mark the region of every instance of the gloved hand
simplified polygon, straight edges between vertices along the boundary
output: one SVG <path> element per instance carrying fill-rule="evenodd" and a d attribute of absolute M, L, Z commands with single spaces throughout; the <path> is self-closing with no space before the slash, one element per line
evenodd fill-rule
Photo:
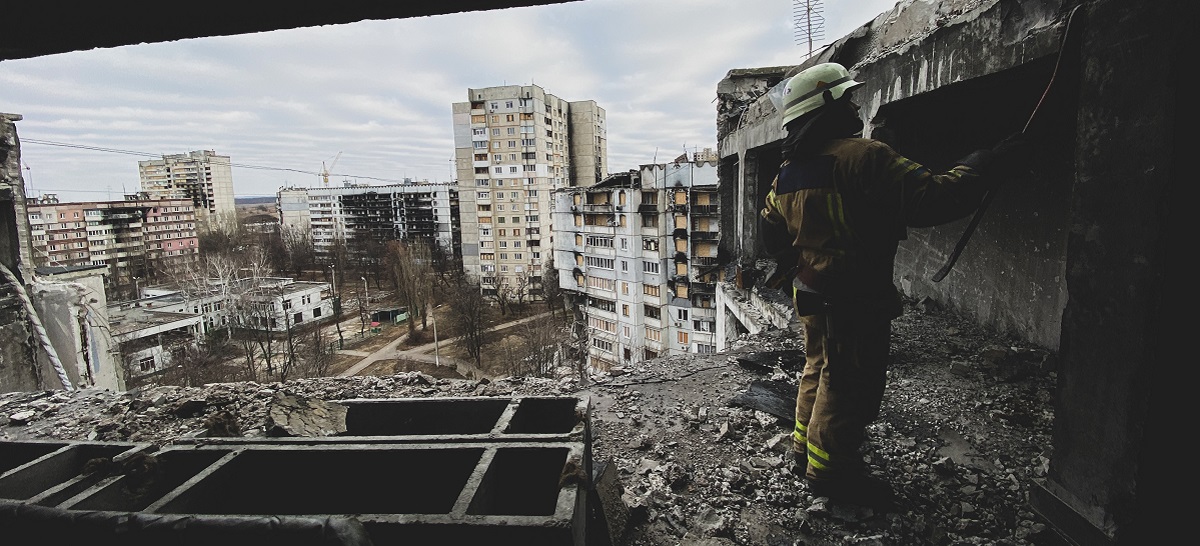
<path fill-rule="evenodd" d="M 1028 137 L 1024 133 L 1018 132 L 1005 138 L 991 148 L 977 150 L 957 162 L 986 174 L 1009 174 L 1027 169 L 1032 150 Z"/>
<path fill-rule="evenodd" d="M 1032 151 L 1032 147 L 1028 137 L 1022 132 L 1017 132 L 1007 137 L 994 146 L 991 150 L 993 154 L 993 161 L 1014 163 L 1023 165 L 1028 163 Z"/>

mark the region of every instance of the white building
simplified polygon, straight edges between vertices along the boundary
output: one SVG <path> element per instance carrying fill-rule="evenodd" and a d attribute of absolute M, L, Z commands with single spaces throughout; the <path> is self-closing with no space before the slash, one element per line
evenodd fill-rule
<path fill-rule="evenodd" d="M 164 155 L 161 160 L 139 161 L 138 165 L 141 190 L 156 198 L 172 198 L 181 192 L 193 201 L 200 222 L 232 222 L 236 217 L 230 156 L 220 155 L 207 149 L 183 154 Z"/>
<path fill-rule="evenodd" d="M 552 247 L 551 192 L 557 188 L 592 186 L 607 175 L 607 145 L 605 111 L 593 101 L 567 102 L 534 85 L 467 89 L 468 101 L 453 104 L 456 176 L 460 190 L 462 225 L 462 259 L 465 272 L 480 282 L 485 293 L 495 293 L 502 285 L 533 285 L 532 295 L 540 294 L 540 281 Z"/>
<path fill-rule="evenodd" d="M 672 163 L 644 165 L 637 170 L 616 174 L 589 188 L 564 188 L 555 192 L 555 260 L 560 286 L 568 295 L 577 316 L 577 334 L 588 336 L 588 364 L 595 369 L 606 369 L 619 363 L 633 363 L 661 356 L 692 352 L 715 353 L 715 281 L 720 274 L 717 253 L 719 208 L 717 204 L 717 162 L 708 149 L 689 160 L 685 154 Z"/>
<path fill-rule="evenodd" d="M 453 183 L 414 182 L 394 185 L 366 185 L 346 183 L 341 187 L 315 188 L 281 188 L 276 197 L 283 230 L 300 230 L 309 233 L 318 259 L 327 259 L 339 241 L 353 249 L 354 243 L 366 240 L 383 241 L 395 239 L 420 240 L 433 243 L 452 254 L 458 248 L 460 240 L 458 189 Z"/>
<path fill-rule="evenodd" d="M 147 296 L 137 301 L 140 307 L 165 312 L 200 315 L 200 331 L 206 334 L 215 329 L 228 327 L 277 332 L 322 321 L 333 316 L 334 300 L 331 283 L 299 281 L 284 277 L 243 278 L 227 283 L 214 280 L 202 289 L 148 288 L 142 292 Z"/>

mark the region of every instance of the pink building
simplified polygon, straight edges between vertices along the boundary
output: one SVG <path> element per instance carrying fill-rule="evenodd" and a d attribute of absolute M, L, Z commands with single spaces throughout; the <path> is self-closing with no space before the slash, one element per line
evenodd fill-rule
<path fill-rule="evenodd" d="M 193 203 L 187 198 L 152 198 L 146 193 L 130 194 L 122 201 L 62 203 L 53 193 L 29 200 L 27 209 L 36 266 L 107 265 L 106 285 L 111 300 L 134 297 L 139 286 L 145 286 L 195 262 L 200 247 L 196 234 L 196 217 Z"/>

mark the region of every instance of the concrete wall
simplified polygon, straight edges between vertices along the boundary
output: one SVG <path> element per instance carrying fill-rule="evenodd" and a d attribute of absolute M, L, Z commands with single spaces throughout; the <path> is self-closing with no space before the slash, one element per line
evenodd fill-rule
<path fill-rule="evenodd" d="M 911 230 L 897 257 L 896 282 L 906 295 L 929 298 L 997 330 L 1060 352 L 1059 384 L 1050 472 L 1031 500 L 1032 507 L 1081 544 L 1137 544 L 1160 528 L 1164 498 L 1152 494 L 1167 483 L 1161 455 L 1173 451 L 1164 423 L 1177 418 L 1172 397 L 1162 395 L 1173 373 L 1160 371 L 1167 355 L 1184 353 L 1167 309 L 1180 306 L 1167 283 L 1176 282 L 1179 248 L 1171 245 L 1179 200 L 1171 196 L 1179 163 L 1175 151 L 1190 108 L 1177 101 L 1177 78 L 1189 68 L 1182 64 L 1183 2 L 946 0 L 901 3 L 808 61 L 784 71 L 785 78 L 812 64 L 833 60 L 847 66 L 864 85 L 855 92 L 869 135 L 887 142 L 903 154 L 936 170 L 949 168 L 955 159 L 1030 125 L 1036 141 L 1029 174 L 1005 181 L 954 269 L 941 283 L 932 281 L 966 226 L 967 219 L 932 229 Z M 749 271 L 759 256 L 752 216 L 778 167 L 779 116 L 769 98 L 779 70 L 732 71 L 719 88 L 722 100 L 718 115 L 723 204 L 738 210 L 725 222 L 722 245 Z M 1058 50 L 1069 19 L 1074 36 L 1060 55 Z M 1053 77 L 1055 90 L 1043 99 L 1043 92 Z M 727 324 L 722 327 L 725 337 L 739 331 Z"/>
<path fill-rule="evenodd" d="M 21 171 L 20 146 L 15 122 L 22 120 L 20 115 L 0 113 L 0 262 L 21 279 L 28 279 L 32 265 L 25 206 L 25 194 Z M 6 280 L 0 279 L 0 392 L 35 390 L 57 386 L 55 375 L 43 376 L 34 359 L 33 340 L 24 309 L 15 289 Z"/>

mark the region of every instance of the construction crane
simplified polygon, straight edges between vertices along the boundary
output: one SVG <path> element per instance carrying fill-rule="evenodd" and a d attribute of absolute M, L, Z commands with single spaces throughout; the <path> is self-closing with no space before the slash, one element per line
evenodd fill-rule
<path fill-rule="evenodd" d="M 342 153 L 343 152 L 339 152 L 330 163 L 327 167 L 324 161 L 322 163 L 322 168 L 321 175 L 324 185 L 328 188 L 329 182 L 329 178 L 330 172 L 336 164 Z"/>

